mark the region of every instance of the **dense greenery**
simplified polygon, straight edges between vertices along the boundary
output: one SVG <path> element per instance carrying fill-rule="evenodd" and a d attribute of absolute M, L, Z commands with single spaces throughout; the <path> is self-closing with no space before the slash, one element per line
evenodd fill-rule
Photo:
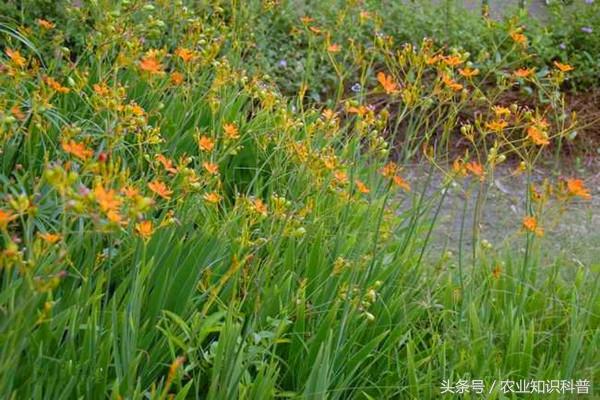
<path fill-rule="evenodd" d="M 64 399 L 79 398 L 340 399 L 439 398 L 442 380 L 475 379 L 583 379 L 599 381 L 599 264 L 573 266 L 562 257 L 543 257 L 546 216 L 592 196 L 582 180 L 572 177 L 525 187 L 521 196 L 525 211 L 508 246 L 495 248 L 480 237 L 478 217 L 468 227 L 465 219 L 452 247 L 440 250 L 431 246 L 441 207 L 450 191 L 462 192 L 482 209 L 497 166 L 515 159 L 515 173 L 529 177 L 540 156 L 560 154 L 565 142 L 573 140 L 578 118 L 565 112 L 564 87 L 596 83 L 598 65 L 588 59 L 599 48 L 598 29 L 584 37 L 574 24 L 548 29 L 523 16 L 497 23 L 474 14 L 466 20 L 432 7 L 408 13 L 405 5 L 347 1 L 298 2 L 254 1 L 153 2 L 100 0 L 93 2 L 22 1 L 2 4 L 6 18 L 0 26 L 0 398 Z M 419 158 L 424 172 L 414 179 L 406 163 Z M 592 4 L 585 12 L 592 24 L 599 4 Z M 497 388 L 488 398 L 512 398 Z M 550 50 L 559 40 L 566 49 Z"/>

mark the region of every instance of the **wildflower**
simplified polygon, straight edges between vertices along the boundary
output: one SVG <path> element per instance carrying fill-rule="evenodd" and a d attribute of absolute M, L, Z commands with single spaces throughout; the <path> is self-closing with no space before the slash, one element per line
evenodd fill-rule
<path fill-rule="evenodd" d="M 348 182 L 348 178 L 346 173 L 343 171 L 337 171 L 334 173 L 334 177 L 337 182 L 342 185 L 347 183 Z"/>
<path fill-rule="evenodd" d="M 139 66 L 142 71 L 147 72 L 152 75 L 160 75 L 164 74 L 163 66 L 157 58 L 154 52 L 149 52 L 139 61 Z"/>
<path fill-rule="evenodd" d="M 455 159 L 452 165 L 452 169 L 454 173 L 460 176 L 467 176 L 468 173 L 463 160 L 458 158 L 456 159 Z"/>
<path fill-rule="evenodd" d="M 328 46 L 327 51 L 331 53 L 337 53 L 341 51 L 341 47 L 339 44 L 335 44 L 335 43 Z"/>
<path fill-rule="evenodd" d="M 586 200 L 591 200 L 591 195 L 589 191 L 585 186 L 584 182 L 580 179 L 570 178 L 572 179 L 567 179 L 567 188 L 570 195 L 580 197 Z"/>
<path fill-rule="evenodd" d="M 157 161 L 159 161 L 167 172 L 174 174 L 175 174 L 179 171 L 175 167 L 172 161 L 167 158 L 163 155 L 158 153 L 155 157 Z"/>
<path fill-rule="evenodd" d="M 194 52 L 191 50 L 184 48 L 179 48 L 175 50 L 175 55 L 179 57 L 184 63 L 187 63 L 191 61 L 194 57 Z"/>
<path fill-rule="evenodd" d="M 254 210 L 259 214 L 266 216 L 268 211 L 267 208 L 266 204 L 259 198 L 255 198 L 252 203 Z"/>
<path fill-rule="evenodd" d="M 210 174 L 213 175 L 217 175 L 219 172 L 219 168 L 217 164 L 209 162 L 205 162 L 202 164 L 204 169 Z"/>
<path fill-rule="evenodd" d="M 26 59 L 22 56 L 18 50 L 14 50 L 6 47 L 5 51 L 6 55 L 10 58 L 13 63 L 19 67 L 25 67 L 26 63 Z"/>
<path fill-rule="evenodd" d="M 568 64 L 563 64 L 557 61 L 554 61 L 554 65 L 562 72 L 569 72 L 574 70 L 574 67 Z"/>
<path fill-rule="evenodd" d="M 301 22 L 306 25 L 310 24 L 310 23 L 314 22 L 314 18 L 308 16 L 304 16 L 300 18 Z"/>
<path fill-rule="evenodd" d="M 465 165 L 466 170 L 470 172 L 474 175 L 478 177 L 482 182 L 484 179 L 485 172 L 483 167 L 482 164 L 476 161 L 471 161 Z"/>
<path fill-rule="evenodd" d="M 513 31 L 515 32 L 511 32 L 510 35 L 514 42 L 524 47 L 528 46 L 527 45 L 527 37 L 523 34 L 517 31 Z"/>
<path fill-rule="evenodd" d="M 452 67 L 457 66 L 463 63 L 463 61 L 461 57 L 457 55 L 452 55 L 444 57 L 442 59 L 445 64 Z"/>
<path fill-rule="evenodd" d="M 312 26 L 309 26 L 309 30 L 316 34 L 319 34 L 323 31 L 320 28 Z"/>
<path fill-rule="evenodd" d="M 458 70 L 460 75 L 465 76 L 463 77 L 470 78 L 479 75 L 479 69 L 475 69 L 468 67 L 467 68 L 461 69 Z"/>
<path fill-rule="evenodd" d="M 370 193 L 370 189 L 361 181 L 357 179 L 356 181 L 355 179 L 355 184 L 358 191 L 363 194 L 367 194 Z"/>
<path fill-rule="evenodd" d="M 442 58 L 442 56 L 438 55 L 431 56 L 427 57 L 426 62 L 427 65 L 433 65 L 439 62 Z"/>
<path fill-rule="evenodd" d="M 387 75 L 383 72 L 379 72 L 377 75 L 377 79 L 387 94 L 391 94 L 397 91 L 398 87 L 396 83 L 394 81 L 391 75 Z"/>
<path fill-rule="evenodd" d="M 528 231 L 533 233 L 537 236 L 543 236 L 544 232 L 542 228 L 538 226 L 538 222 L 536 218 L 532 216 L 525 216 L 522 221 L 522 224 L 524 228 Z"/>
<path fill-rule="evenodd" d="M 486 128 L 493 132 L 501 132 L 506 128 L 508 124 L 506 121 L 499 119 L 489 122 L 488 121 L 485 125 Z"/>
<path fill-rule="evenodd" d="M 111 189 L 107 190 L 101 185 L 97 185 L 94 189 L 94 196 L 100 207 L 104 212 L 115 211 L 119 208 L 122 202 L 118 196 L 115 190 Z"/>
<path fill-rule="evenodd" d="M 218 193 L 214 192 L 209 192 L 211 193 L 206 193 L 203 197 L 206 201 L 213 204 L 217 204 L 221 199 L 221 197 Z"/>
<path fill-rule="evenodd" d="M 500 265 L 496 265 L 493 269 L 492 271 L 492 275 L 495 279 L 499 279 L 501 275 L 501 270 L 502 272 Z"/>
<path fill-rule="evenodd" d="M 14 105 L 11 109 L 11 113 L 16 119 L 21 121 L 25 120 L 26 116 L 25 115 L 22 111 L 18 105 Z"/>
<path fill-rule="evenodd" d="M 534 74 L 535 70 L 534 68 L 521 68 L 514 71 L 514 75 L 519 78 L 523 78 L 523 79 L 531 77 Z"/>
<path fill-rule="evenodd" d="M 85 146 L 85 144 L 76 142 L 72 140 L 67 141 L 62 141 L 62 149 L 66 152 L 75 156 L 80 159 L 84 161 L 91 157 L 93 155 L 93 151 Z"/>
<path fill-rule="evenodd" d="M 61 235 L 60 234 L 52 233 L 38 233 L 39 236 L 46 242 L 50 244 L 53 244 L 57 242 L 61 239 Z"/>
<path fill-rule="evenodd" d="M 411 189 L 410 185 L 405 179 L 398 175 L 395 175 L 392 179 L 394 184 L 399 187 L 406 191 L 406 192 L 410 192 L 412 190 Z"/>
<path fill-rule="evenodd" d="M 135 229 L 136 233 L 142 237 L 143 239 L 147 239 L 152 235 L 153 231 L 153 225 L 151 221 L 149 220 L 145 220 L 136 224 Z"/>
<path fill-rule="evenodd" d="M 47 20 L 43 19 L 37 19 L 37 21 L 38 25 L 44 29 L 50 30 L 54 28 L 55 26 L 55 24 Z"/>
<path fill-rule="evenodd" d="M 493 106 L 492 109 L 497 117 L 501 117 L 510 116 L 511 114 L 511 112 L 509 108 L 500 106 Z"/>
<path fill-rule="evenodd" d="M 336 114 L 333 110 L 329 109 L 325 109 L 322 113 L 322 117 L 326 120 L 331 120 L 335 118 Z"/>
<path fill-rule="evenodd" d="M 397 165 L 393 162 L 389 162 L 380 170 L 381 175 L 387 178 L 393 178 L 393 177 L 396 173 L 398 169 Z"/>
<path fill-rule="evenodd" d="M 445 74 L 442 74 L 442 79 L 445 85 L 446 85 L 451 89 L 454 91 L 459 91 L 463 89 L 463 85 L 460 84 L 453 80 L 452 78 Z"/>
<path fill-rule="evenodd" d="M 153 191 L 154 193 L 167 200 L 171 199 L 171 196 L 173 192 L 168 188 L 166 184 L 161 181 L 157 179 L 149 183 L 148 184 L 149 189 Z"/>
<path fill-rule="evenodd" d="M 587 34 L 589 34 L 593 33 L 593 28 L 591 27 L 589 27 L 585 26 L 587 27 L 583 27 L 582 26 L 581 31 Z"/>
<path fill-rule="evenodd" d="M 540 129 L 540 127 L 535 125 L 533 125 L 527 128 L 527 135 L 529 139 L 531 139 L 534 144 L 542 146 L 548 145 L 550 143 L 547 134 L 544 130 Z"/>
<path fill-rule="evenodd" d="M 357 107 L 353 106 L 351 106 L 347 108 L 348 113 L 352 114 L 356 114 L 361 117 L 364 117 L 368 112 L 368 111 L 367 107 L 361 105 Z"/>
<path fill-rule="evenodd" d="M 60 83 L 51 77 L 46 76 L 44 79 L 45 83 L 49 86 L 54 90 L 59 93 L 65 94 L 70 92 L 70 89 L 61 85 Z"/>
<path fill-rule="evenodd" d="M 181 73 L 176 71 L 172 73 L 171 72 L 170 79 L 171 83 L 176 86 L 178 86 L 182 84 L 184 80 L 184 75 Z"/>
<path fill-rule="evenodd" d="M 11 211 L 5 211 L 1 209 L 0 210 L 0 229 L 4 230 L 12 220 L 16 219 L 18 217 Z"/>
<path fill-rule="evenodd" d="M 212 139 L 206 136 L 201 136 L 198 141 L 199 148 L 203 151 L 209 152 L 213 150 L 215 143 Z"/>
<path fill-rule="evenodd" d="M 226 137 L 231 140 L 237 139 L 239 138 L 239 134 L 238 129 L 235 124 L 231 123 L 225 123 L 223 127 L 224 132 Z"/>
<path fill-rule="evenodd" d="M 139 192 L 135 187 L 131 186 L 125 186 L 121 189 L 120 193 L 129 198 L 134 198 L 139 195 Z"/>
<path fill-rule="evenodd" d="M 92 87 L 95 93 L 102 97 L 106 97 L 110 93 L 107 85 L 103 83 L 98 83 L 100 84 L 94 84 Z"/>
<path fill-rule="evenodd" d="M 351 91 L 355 93 L 359 93 L 361 90 L 361 85 L 358 83 L 356 83 L 352 85 L 351 90 Z"/>

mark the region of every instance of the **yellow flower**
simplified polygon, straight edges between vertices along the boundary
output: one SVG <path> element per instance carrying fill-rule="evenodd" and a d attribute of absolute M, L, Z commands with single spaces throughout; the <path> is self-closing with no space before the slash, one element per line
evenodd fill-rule
<path fill-rule="evenodd" d="M 168 200 L 171 199 L 171 194 L 172 196 L 173 191 L 168 188 L 166 184 L 157 179 L 149 183 L 148 182 L 148 187 L 156 194 L 163 198 Z"/>
<path fill-rule="evenodd" d="M 539 126 L 533 125 L 527 128 L 527 135 L 529 139 L 531 139 L 534 144 L 542 146 L 548 145 L 550 143 L 546 132 L 542 130 Z"/>
<path fill-rule="evenodd" d="M 510 33 L 510 35 L 514 42 L 524 47 L 528 46 L 527 45 L 527 37 L 523 34 L 517 31 L 514 31 Z"/>
<path fill-rule="evenodd" d="M 577 196 L 582 198 L 586 200 L 591 200 L 591 195 L 589 191 L 585 186 L 583 180 L 579 179 L 569 178 L 571 179 L 567 179 L 567 188 L 570 195 Z"/>
<path fill-rule="evenodd" d="M 38 233 L 39 236 L 46 242 L 50 244 L 53 244 L 57 242 L 61 239 L 61 235 L 54 233 Z"/>
<path fill-rule="evenodd" d="M 501 132 L 506 128 L 508 124 L 506 121 L 502 120 L 496 120 L 492 121 L 485 124 L 485 127 L 491 131 L 496 132 Z"/>
<path fill-rule="evenodd" d="M 544 232 L 542 228 L 538 226 L 538 222 L 536 218 L 532 216 L 527 216 L 523 218 L 522 223 L 523 227 L 528 231 L 529 231 L 533 233 L 537 236 L 543 236 Z"/>
<path fill-rule="evenodd" d="M 153 233 L 153 226 L 152 222 L 148 220 L 144 220 L 136 224 L 135 229 L 136 233 L 142 237 L 144 239 L 148 239 Z"/>
<path fill-rule="evenodd" d="M 95 84 L 93 85 L 93 89 L 95 93 L 102 97 L 104 97 L 108 96 L 110 92 L 108 86 L 104 83 L 98 83 L 100 84 Z"/>

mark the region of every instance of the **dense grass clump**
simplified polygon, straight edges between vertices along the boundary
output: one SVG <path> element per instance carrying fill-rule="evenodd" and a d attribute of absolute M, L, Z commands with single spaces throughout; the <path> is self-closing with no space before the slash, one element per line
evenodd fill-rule
<path fill-rule="evenodd" d="M 377 30 L 394 22 L 368 5 L 361 9 L 353 2 L 336 13 L 291 18 L 292 4 L 272 2 L 102 2 L 66 4 L 59 13 L 48 3 L 46 12 L 6 6 L 12 17 L 0 24 L 0 397 L 9 399 L 148 398 L 268 399 L 273 398 L 342 399 L 440 398 L 442 381 L 474 380 L 597 380 L 600 368 L 598 264 L 565 268 L 566 259 L 543 257 L 546 215 L 555 215 L 576 199 L 587 202 L 592 196 L 584 181 L 575 177 L 551 179 L 538 186 L 529 178 L 540 157 L 561 157 L 564 144 L 576 138 L 578 116 L 567 113 L 562 89 L 574 66 L 558 59 L 541 70 L 526 61 L 534 57 L 523 30 L 510 24 L 493 63 L 428 39 L 405 45 Z M 497 168 L 511 161 L 515 173 L 528 177 L 522 196 L 525 213 L 518 219 L 511 247 L 495 249 L 480 237 L 479 219 Z M 439 250 L 433 243 L 442 206 L 450 193 L 476 194 L 476 216 L 464 219 L 451 248 Z M 298 60 L 283 59 L 275 75 L 263 64 L 280 54 L 269 52 L 269 35 L 278 40 L 289 36 Z M 497 386 L 488 398 L 514 398 Z M 419 159 L 418 180 L 408 165 Z M 264 13 L 277 15 L 269 25 Z"/>

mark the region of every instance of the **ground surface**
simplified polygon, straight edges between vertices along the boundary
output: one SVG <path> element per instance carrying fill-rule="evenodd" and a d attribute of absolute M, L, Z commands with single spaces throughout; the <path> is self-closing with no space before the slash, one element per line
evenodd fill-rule
<path fill-rule="evenodd" d="M 543 242 L 545 253 L 555 258 L 560 257 L 572 265 L 592 265 L 600 262 L 600 162 L 594 161 L 584 169 L 564 169 L 560 172 L 553 172 L 553 168 L 536 168 L 533 179 L 538 185 L 546 178 L 555 182 L 557 178 L 577 176 L 584 180 L 592 195 L 592 201 L 574 200 L 561 210 L 556 201 L 550 200 L 546 207 L 547 211 L 541 223 L 545 231 Z M 496 250 L 522 248 L 526 240 L 521 232 L 521 221 L 525 213 L 524 195 L 526 191 L 526 179 L 525 175 L 513 176 L 513 166 L 506 165 L 498 168 L 493 179 L 489 179 L 486 185 L 487 194 L 484 206 L 479 220 L 480 238 L 489 241 Z M 457 186 L 449 191 L 440 213 L 438 225 L 433 236 L 432 257 L 439 256 L 440 251 L 447 250 L 457 253 L 465 201 L 467 201 L 464 228 L 464 251 L 471 252 L 473 217 L 475 213 L 478 187 L 468 180 L 464 180 L 463 187 Z M 427 166 L 412 168 L 411 179 L 418 184 L 425 182 Z M 434 173 L 432 189 L 442 186 L 443 173 Z"/>

